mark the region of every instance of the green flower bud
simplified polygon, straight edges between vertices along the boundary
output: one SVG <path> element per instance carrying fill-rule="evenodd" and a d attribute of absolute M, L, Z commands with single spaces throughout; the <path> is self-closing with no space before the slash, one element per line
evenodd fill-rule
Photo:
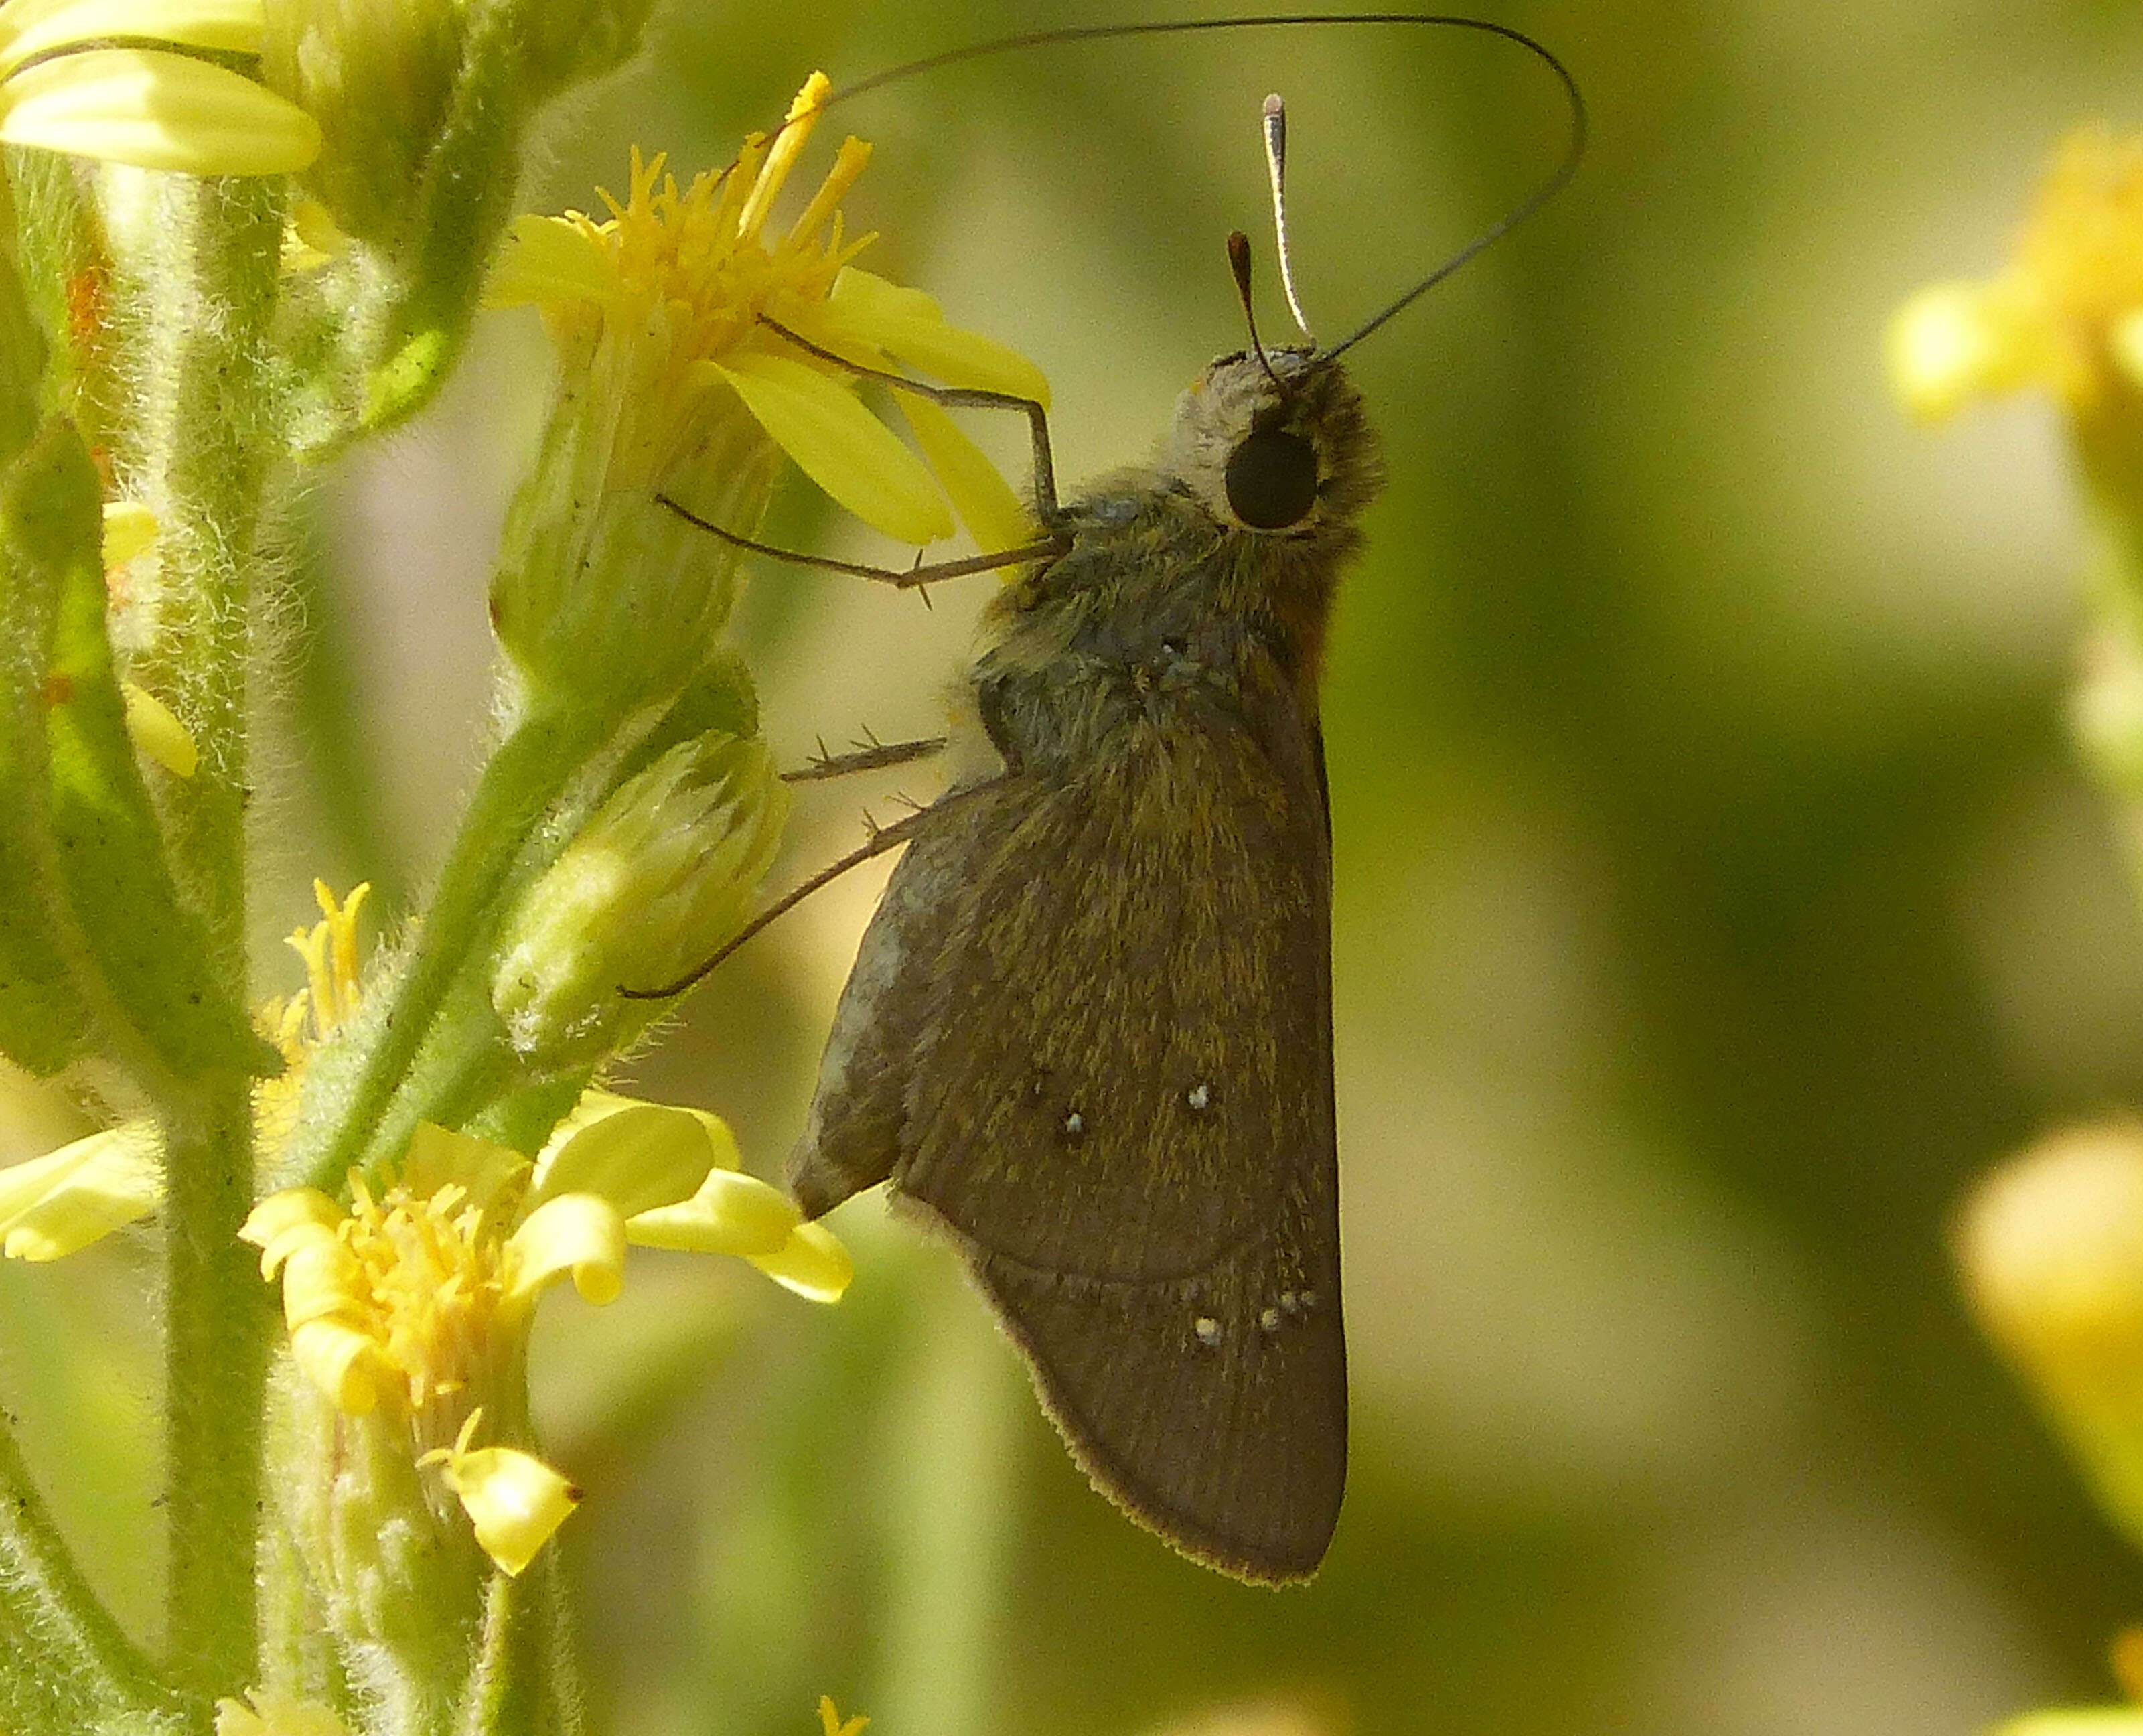
<path fill-rule="evenodd" d="M 631 1039 L 653 1014 L 652 1004 L 625 999 L 619 989 L 660 987 L 690 971 L 735 933 L 778 846 L 789 803 L 764 742 L 711 734 L 676 746 L 619 787 L 525 897 L 508 922 L 492 981 L 492 1000 L 517 1049 L 541 1071 L 587 1066 Z"/>
<path fill-rule="evenodd" d="M 295 428 L 300 447 L 318 450 L 406 417 L 432 394 L 457 354 L 473 315 L 483 272 L 511 211 L 527 128 L 539 105 L 569 84 L 614 67 L 636 47 L 650 0 L 269 0 L 262 68 L 270 87 L 293 98 L 319 121 L 324 148 L 300 184 L 309 200 L 298 207 L 289 343 L 304 386 Z"/>
<path fill-rule="evenodd" d="M 689 461 L 668 467 L 648 462 L 646 406 L 655 400 L 651 370 L 667 363 L 656 345 L 618 344 L 611 331 L 588 329 L 584 352 L 562 357 L 561 389 L 537 462 L 510 507 L 492 596 L 492 620 L 501 645 L 522 678 L 539 695 L 616 711 L 676 692 L 703 663 L 739 592 L 739 551 L 664 506 L 657 496 L 666 477 L 681 492 L 688 487 L 694 510 L 747 534 L 756 528 L 781 463 L 780 453 L 740 403 L 705 415 Z"/>

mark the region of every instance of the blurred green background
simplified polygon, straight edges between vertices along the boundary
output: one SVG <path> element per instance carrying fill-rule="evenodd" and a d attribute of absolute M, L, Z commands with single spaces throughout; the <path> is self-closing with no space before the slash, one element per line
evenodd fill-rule
<path fill-rule="evenodd" d="M 2079 532 L 2053 412 L 2020 402 L 1932 433 L 1903 424 L 1878 371 L 1886 314 L 1924 280 L 1995 268 L 2050 146 L 2078 121 L 2143 124 L 2143 18 L 2129 5 L 1958 0 L 1608 3 L 1499 9 L 1568 58 L 1594 109 L 1594 151 L 1571 191 L 1358 353 L 1353 369 L 1387 436 L 1392 480 L 1339 611 L 1325 712 L 1337 838 L 1336 1035 L 1356 1460 L 1337 1544 L 1315 1585 L 1283 1595 L 1240 1587 L 1176 1560 L 1086 1490 L 951 1263 L 856 1200 L 834 1219 L 859 1256 L 849 1301 L 816 1311 L 737 1271 L 647 1257 L 617 1305 L 547 1313 L 535 1356 L 539 1414 L 590 1501 L 567 1530 L 595 1705 L 629 1732 L 802 1736 L 822 1691 L 888 1736 L 1620 1732 L 1694 1736 L 1957 1733 L 2049 1699 L 2108 1699 L 2105 1639 L 2143 1606 L 2143 1566 L 2115 1540 L 1960 1310 L 1944 1249 L 1948 1217 L 1972 1176 L 2046 1124 L 2143 1097 L 2143 920 L 2060 722 L 2079 616 Z M 1552 82 L 1515 49 L 1457 34 L 1362 29 L 1051 51 L 910 85 L 829 119 L 878 142 L 849 220 L 885 234 L 869 261 L 1045 367 L 1062 478 L 1145 457 L 1185 381 L 1240 336 L 1221 240 L 1265 223 L 1256 104 L 1274 87 L 1290 99 L 1297 272 L 1322 333 L 1346 330 L 1517 198 L 1553 160 L 1562 124 Z M 421 887 L 469 782 L 488 700 L 483 588 L 503 502 L 542 414 L 548 358 L 532 319 L 500 314 L 427 421 L 329 477 L 309 502 L 319 544 L 272 818 L 263 947 L 309 913 L 309 876 Z M 524 203 L 586 205 L 638 141 L 686 172 L 720 162 L 818 66 L 840 82 L 942 47 L 1091 16 L 1065 6 L 671 6 L 639 65 L 556 119 Z M 72 1522 L 106 1545 L 113 1593 L 146 1628 L 143 1255 L 129 1249 L 1 1274 L 4 1395 L 36 1451 L 87 1474 Z M 989 579 L 913 600 L 813 572 L 765 571 L 740 620 L 778 750 L 932 730 Z M 633 1082 L 727 1114 L 769 1175 L 799 1127 L 825 1023 L 878 883 L 858 874 L 741 953 Z M 927 774 L 806 793 L 777 883 L 828 860 Z M 875 547 L 795 486 L 775 533 L 848 555 Z M 11 1143 L 42 1150 L 64 1118 L 16 1105 Z M 977 428 L 1020 474 L 1019 428 Z"/>

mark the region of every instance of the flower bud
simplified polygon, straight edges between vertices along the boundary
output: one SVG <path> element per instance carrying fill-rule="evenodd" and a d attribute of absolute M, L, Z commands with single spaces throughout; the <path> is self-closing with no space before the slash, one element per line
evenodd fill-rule
<path fill-rule="evenodd" d="M 655 988 L 674 981 L 704 961 L 735 932 L 779 843 L 789 802 L 763 741 L 709 734 L 674 747 L 617 789 L 525 897 L 508 923 L 492 982 L 492 1001 L 517 1050 L 542 1071 L 588 1065 L 626 1041 L 651 1015 L 651 1004 L 623 999 L 620 987 Z"/>
<path fill-rule="evenodd" d="M 344 1656 L 362 1656 L 379 1684 L 453 1681 L 467 1664 L 464 1635 L 475 1623 L 488 1564 L 456 1496 L 433 1471 L 418 1463 L 423 1443 L 401 1409 L 388 1405 L 353 1416 L 292 1363 L 285 1362 L 273 1383 L 270 1410 L 270 1456 L 281 1471 L 274 1483 L 285 1531 L 321 1602 L 329 1630 Z"/>
<path fill-rule="evenodd" d="M 1982 1182 L 1965 1208 L 1956 1236 L 1956 1251 L 1968 1293 L 1983 1328 L 2026 1381 L 2081 1463 L 2104 1509 L 2132 1540 L 2143 1544 L 2143 1122 L 2126 1119 L 2066 1130 L 2046 1137 Z"/>
<path fill-rule="evenodd" d="M 674 691 L 693 675 L 730 614 L 739 589 L 739 551 L 663 506 L 656 493 L 665 481 L 708 517 L 748 534 L 756 529 L 781 463 L 780 452 L 738 402 L 709 411 L 688 465 L 651 464 L 645 447 L 660 431 L 643 426 L 667 349 L 657 344 L 622 344 L 606 329 L 589 331 L 562 357 L 561 392 L 537 462 L 510 507 L 492 596 L 492 620 L 502 648 L 537 694 L 616 710 Z"/>

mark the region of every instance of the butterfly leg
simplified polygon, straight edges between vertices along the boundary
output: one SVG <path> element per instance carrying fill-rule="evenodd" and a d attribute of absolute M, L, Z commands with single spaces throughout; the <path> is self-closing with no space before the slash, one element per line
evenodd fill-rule
<path fill-rule="evenodd" d="M 827 754 L 823 749 L 803 767 L 781 774 L 784 782 L 799 783 L 819 781 L 905 764 L 930 757 L 943 750 L 948 744 L 944 737 L 886 744 L 871 740 L 851 752 L 838 755 Z"/>

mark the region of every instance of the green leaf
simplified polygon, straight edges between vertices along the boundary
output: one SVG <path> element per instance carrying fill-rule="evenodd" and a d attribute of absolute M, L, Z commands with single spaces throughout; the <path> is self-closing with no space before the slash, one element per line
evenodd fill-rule
<path fill-rule="evenodd" d="M 180 899 L 128 731 L 106 633 L 100 482 L 86 451 L 70 427 L 10 526 L 42 582 L 55 591 L 52 653 L 42 691 L 45 715 L 49 821 L 57 877 L 77 931 L 81 957 L 149 1046 L 181 1076 L 212 1070 L 272 1074 L 280 1066 L 274 1051 L 254 1032 L 245 1012 L 218 991 L 203 926 Z"/>

